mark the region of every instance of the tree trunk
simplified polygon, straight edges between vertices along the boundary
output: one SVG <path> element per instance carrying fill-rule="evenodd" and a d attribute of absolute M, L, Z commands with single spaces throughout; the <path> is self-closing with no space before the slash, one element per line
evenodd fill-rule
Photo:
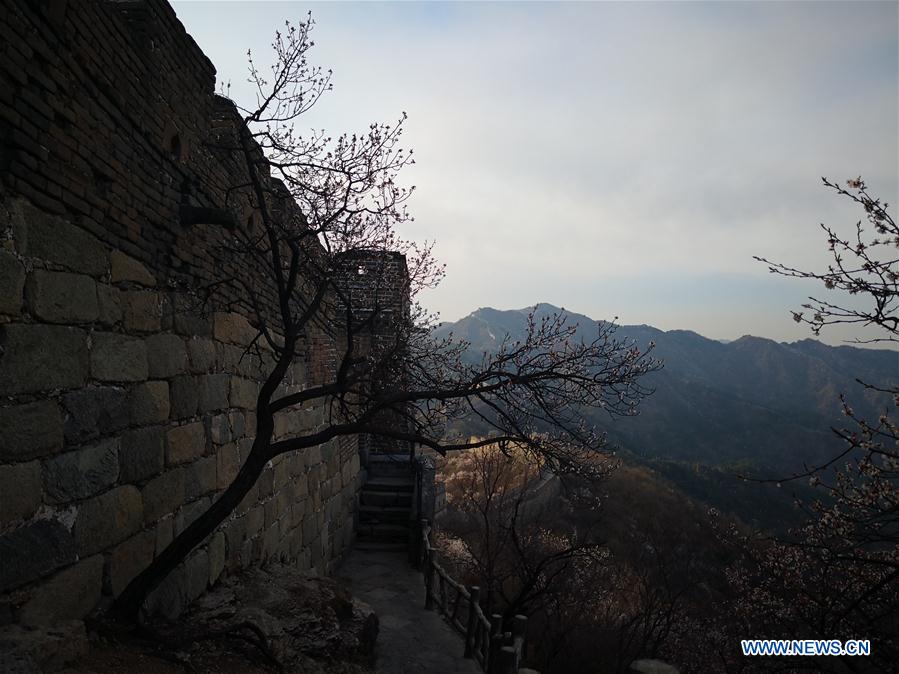
<path fill-rule="evenodd" d="M 109 612 L 114 619 L 128 625 L 137 624 L 140 609 L 149 594 L 199 545 L 234 511 L 259 478 L 267 462 L 267 452 L 263 451 L 269 444 L 270 431 L 263 440 L 257 439 L 246 461 L 233 481 L 222 494 L 207 510 L 176 537 L 150 565 L 135 577 L 115 600 Z"/>

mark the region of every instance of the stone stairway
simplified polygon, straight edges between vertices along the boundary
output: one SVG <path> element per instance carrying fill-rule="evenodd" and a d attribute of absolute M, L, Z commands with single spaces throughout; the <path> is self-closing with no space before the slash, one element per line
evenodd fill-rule
<path fill-rule="evenodd" d="M 411 532 L 410 525 L 413 514 L 414 476 L 408 454 L 371 454 L 368 459 L 367 478 L 360 493 L 360 504 L 358 516 L 356 548 L 362 550 L 377 550 L 382 551 L 407 549 Z"/>

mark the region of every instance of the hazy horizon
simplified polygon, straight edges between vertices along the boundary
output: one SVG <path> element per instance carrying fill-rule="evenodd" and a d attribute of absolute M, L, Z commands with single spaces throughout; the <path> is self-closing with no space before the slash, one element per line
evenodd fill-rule
<path fill-rule="evenodd" d="M 522 307 L 541 300 L 591 316 L 668 329 L 690 329 L 714 339 L 734 339 L 746 333 L 788 342 L 813 336 L 789 317 L 809 295 L 826 292 L 815 284 L 771 276 L 753 254 L 812 270 L 827 266 L 827 246 L 817 223 L 851 227 L 861 213 L 820 185 L 820 175 L 839 181 L 862 174 L 875 194 L 895 205 L 899 193 L 899 3 L 319 3 L 175 2 L 176 13 L 218 69 L 219 81 L 230 81 L 232 98 L 246 100 L 245 61 L 247 48 L 264 64 L 273 32 L 285 19 L 302 20 L 310 8 L 316 21 L 311 62 L 334 70 L 334 91 L 320 102 L 300 127 L 350 132 L 409 113 L 404 145 L 414 148 L 417 162 L 401 179 L 418 187 L 409 207 L 417 221 L 401 229 L 407 238 L 437 240 L 436 255 L 448 268 L 443 284 L 420 299 L 444 320 L 455 321 L 479 306 Z M 829 329 L 819 339 L 836 345 L 857 333 Z"/>

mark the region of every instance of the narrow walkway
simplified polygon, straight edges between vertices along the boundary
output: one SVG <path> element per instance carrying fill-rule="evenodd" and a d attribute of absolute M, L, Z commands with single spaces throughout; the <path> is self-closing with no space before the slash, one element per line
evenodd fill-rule
<path fill-rule="evenodd" d="M 424 587 L 423 576 L 408 565 L 406 552 L 384 552 L 353 550 L 336 571 L 334 575 L 347 584 L 354 596 L 369 604 L 377 612 L 380 627 L 377 644 L 377 670 L 383 674 L 480 674 L 481 670 L 476 663 L 463 657 L 464 641 L 436 612 L 424 610 Z"/>

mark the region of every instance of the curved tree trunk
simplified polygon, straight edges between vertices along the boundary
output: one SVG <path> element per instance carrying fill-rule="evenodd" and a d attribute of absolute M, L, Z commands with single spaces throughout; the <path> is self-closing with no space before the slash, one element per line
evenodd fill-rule
<path fill-rule="evenodd" d="M 149 594 L 199 545 L 234 511 L 259 478 L 268 460 L 266 449 L 271 435 L 271 430 L 264 437 L 258 436 L 246 461 L 233 481 L 216 501 L 201 515 L 178 535 L 150 565 L 137 575 L 114 601 L 110 611 L 114 619 L 130 625 L 136 624 L 141 607 Z"/>

